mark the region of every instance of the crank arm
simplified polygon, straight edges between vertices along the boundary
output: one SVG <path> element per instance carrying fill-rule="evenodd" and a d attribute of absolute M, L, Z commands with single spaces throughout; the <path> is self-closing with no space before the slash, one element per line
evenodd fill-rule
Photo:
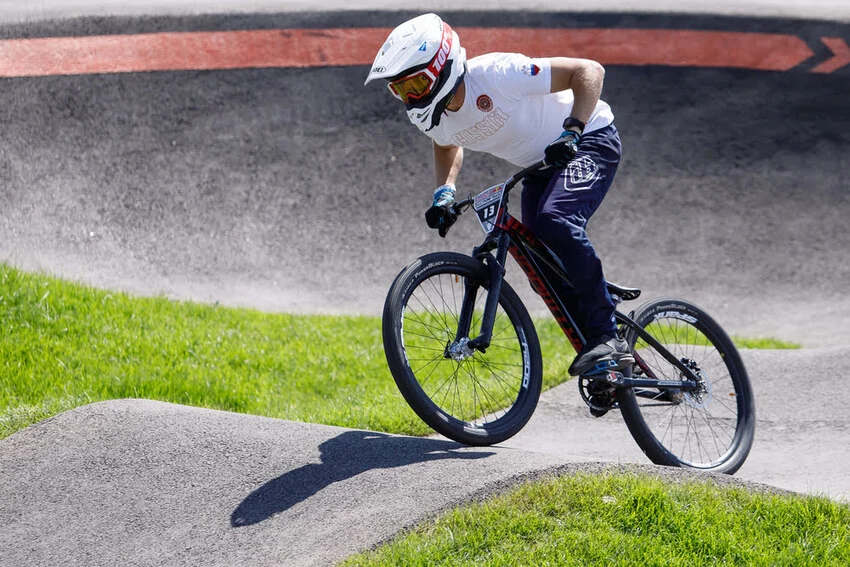
<path fill-rule="evenodd" d="M 691 380 L 679 381 L 664 380 L 644 379 L 638 379 L 625 377 L 622 373 L 613 371 L 593 376 L 586 376 L 587 379 L 608 383 L 617 388 L 645 388 L 690 391 L 694 391 L 700 387 L 696 382 Z"/>
<path fill-rule="evenodd" d="M 639 388 L 652 388 L 691 391 L 699 389 L 697 383 L 690 381 L 666 381 L 646 379 L 636 379 L 623 377 L 622 387 Z"/>

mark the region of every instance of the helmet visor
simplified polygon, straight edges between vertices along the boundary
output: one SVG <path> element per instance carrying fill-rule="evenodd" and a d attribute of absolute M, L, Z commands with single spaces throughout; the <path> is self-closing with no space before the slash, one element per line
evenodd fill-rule
<path fill-rule="evenodd" d="M 398 98 L 407 103 L 420 100 L 428 96 L 431 92 L 434 81 L 424 69 L 423 71 L 397 79 L 388 83 L 389 90 Z"/>

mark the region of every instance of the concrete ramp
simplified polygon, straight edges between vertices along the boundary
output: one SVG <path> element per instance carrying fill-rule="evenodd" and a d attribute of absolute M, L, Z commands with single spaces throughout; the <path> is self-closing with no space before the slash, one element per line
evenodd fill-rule
<path fill-rule="evenodd" d="M 447 507 L 507 488 L 519 480 L 548 473 L 595 472 L 610 466 L 573 456 L 535 453 L 508 448 L 469 448 L 441 439 L 424 439 L 286 421 L 143 400 L 118 400 L 84 406 L 28 428 L 0 442 L 0 564 L 25 566 L 203 565 L 207 566 L 328 565 L 375 545 Z M 672 478 L 688 478 L 696 473 L 648 465 L 629 465 L 629 469 Z M 716 474 L 716 482 L 742 484 L 755 489 L 773 489 Z"/>
<path fill-rule="evenodd" d="M 0 562 L 4 565 L 327 565 L 378 543 L 428 515 L 508 479 L 561 466 L 568 458 L 506 449 L 476 449 L 441 440 L 414 438 L 285 421 L 141 400 L 121 400 L 90 405 L 57 416 L 0 441 Z"/>

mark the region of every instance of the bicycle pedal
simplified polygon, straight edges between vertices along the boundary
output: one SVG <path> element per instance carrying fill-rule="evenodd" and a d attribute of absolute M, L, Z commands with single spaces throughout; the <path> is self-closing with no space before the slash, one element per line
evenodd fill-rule
<path fill-rule="evenodd" d="M 583 375 L 584 378 L 597 382 L 604 382 L 613 385 L 619 385 L 625 383 L 625 377 L 620 371 L 610 370 L 605 370 L 607 371 Z"/>
<path fill-rule="evenodd" d="M 607 360 L 599 362 L 589 370 L 582 375 L 593 379 L 599 377 L 611 372 L 617 371 L 619 368 L 619 364 L 613 360 Z"/>
<path fill-rule="evenodd" d="M 584 376 L 591 377 L 598 377 L 612 371 L 618 367 L 618 363 L 613 360 L 607 360 L 599 362 L 593 367 L 584 374 Z"/>

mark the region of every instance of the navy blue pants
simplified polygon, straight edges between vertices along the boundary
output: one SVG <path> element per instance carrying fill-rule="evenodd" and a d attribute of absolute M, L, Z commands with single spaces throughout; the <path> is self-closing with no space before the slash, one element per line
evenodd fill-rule
<path fill-rule="evenodd" d="M 617 332 L 613 316 L 615 307 L 607 289 L 601 263 L 586 233 L 587 222 L 600 205 L 614 178 L 621 157 L 621 143 L 616 127 L 611 126 L 589 133 L 580 139 L 578 154 L 565 169 L 547 168 L 525 178 L 523 183 L 522 204 L 522 222 L 556 254 L 566 268 L 575 288 L 563 286 L 558 291 L 586 340 Z"/>

